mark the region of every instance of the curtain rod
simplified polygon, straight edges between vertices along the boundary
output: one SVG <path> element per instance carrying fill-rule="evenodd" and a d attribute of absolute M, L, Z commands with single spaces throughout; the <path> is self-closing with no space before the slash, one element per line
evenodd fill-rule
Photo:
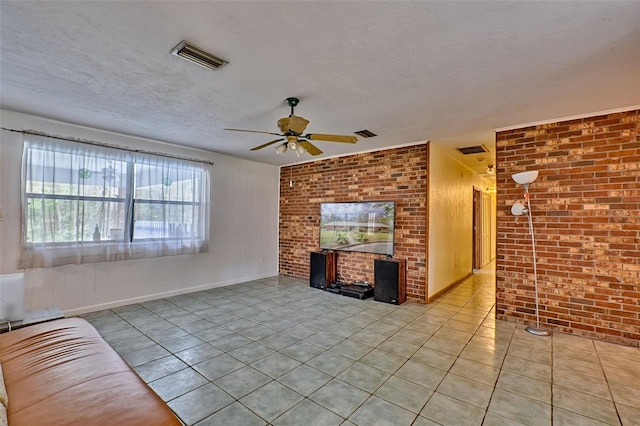
<path fill-rule="evenodd" d="M 130 148 L 117 145 L 109 144 L 92 140 L 83 139 L 53 135 L 43 132 L 31 130 L 19 130 L 2 127 L 1 129 L 6 131 L 32 135 L 48 137 L 68 141 L 86 144 L 95 146 L 112 148 L 131 152 L 156 155 L 163 157 L 188 161 L 193 162 L 202 163 L 210 165 L 214 165 L 214 162 L 206 160 L 192 158 L 151 151 Z"/>

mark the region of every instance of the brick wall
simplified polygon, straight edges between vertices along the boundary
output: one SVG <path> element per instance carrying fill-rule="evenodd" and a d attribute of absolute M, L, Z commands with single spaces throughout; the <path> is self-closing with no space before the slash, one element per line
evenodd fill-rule
<path fill-rule="evenodd" d="M 309 253 L 319 249 L 320 202 L 337 202 L 391 200 L 396 202 L 395 233 L 395 257 L 407 260 L 407 300 L 425 302 L 427 226 L 427 172 L 428 156 L 426 144 L 335 158 L 281 168 L 279 247 L 280 274 L 309 279 Z M 346 281 L 366 280 L 374 283 L 373 269 L 374 259 L 382 256 L 373 254 L 337 251 L 337 271 L 339 280 Z M 288 185 L 291 179 L 293 186 Z"/>
<path fill-rule="evenodd" d="M 515 217 L 510 214 L 512 204 L 521 199 L 525 189 L 511 180 L 512 173 L 528 170 L 539 170 L 539 177 L 530 187 L 533 220 L 536 239 L 541 326 L 557 330 L 638 347 L 640 337 L 640 110 L 625 112 L 504 131 L 497 133 L 497 318 L 535 325 L 532 251 L 526 216 Z"/>

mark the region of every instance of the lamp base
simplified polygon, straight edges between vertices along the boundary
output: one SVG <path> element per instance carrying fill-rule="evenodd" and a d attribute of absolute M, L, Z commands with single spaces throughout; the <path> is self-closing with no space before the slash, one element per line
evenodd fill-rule
<path fill-rule="evenodd" d="M 550 336 L 551 334 L 551 332 L 547 330 L 543 330 L 532 327 L 528 327 L 527 326 L 526 331 L 534 335 L 539 336 Z"/>

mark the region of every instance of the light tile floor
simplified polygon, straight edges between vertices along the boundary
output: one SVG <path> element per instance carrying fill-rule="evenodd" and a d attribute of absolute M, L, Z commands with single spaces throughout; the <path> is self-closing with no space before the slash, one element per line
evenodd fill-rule
<path fill-rule="evenodd" d="M 494 319 L 494 275 L 488 269 L 471 277 L 430 305 L 407 303 L 399 307 L 370 300 L 362 301 L 313 289 L 305 281 L 280 276 L 83 315 L 158 394 L 187 425 L 466 425 L 640 425 L 640 350 L 557 333 L 550 337 L 538 337 L 528 334 L 523 327 Z"/>

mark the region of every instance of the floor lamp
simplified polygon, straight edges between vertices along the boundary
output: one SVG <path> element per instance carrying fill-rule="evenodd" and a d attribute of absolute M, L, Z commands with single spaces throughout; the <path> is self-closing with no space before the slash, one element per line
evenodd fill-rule
<path fill-rule="evenodd" d="M 517 183 L 524 186 L 525 190 L 524 197 L 527 203 L 526 207 L 518 201 L 511 207 L 511 213 L 516 216 L 520 216 L 526 214 L 528 218 L 529 230 L 531 238 L 533 257 L 534 278 L 535 300 L 536 327 L 527 327 L 525 331 L 538 336 L 550 336 L 550 331 L 540 329 L 539 306 L 537 270 L 536 252 L 534 232 L 531 214 L 530 198 L 529 189 L 529 185 L 537 179 L 538 175 L 538 171 L 530 171 L 513 174 L 512 179 Z"/>

